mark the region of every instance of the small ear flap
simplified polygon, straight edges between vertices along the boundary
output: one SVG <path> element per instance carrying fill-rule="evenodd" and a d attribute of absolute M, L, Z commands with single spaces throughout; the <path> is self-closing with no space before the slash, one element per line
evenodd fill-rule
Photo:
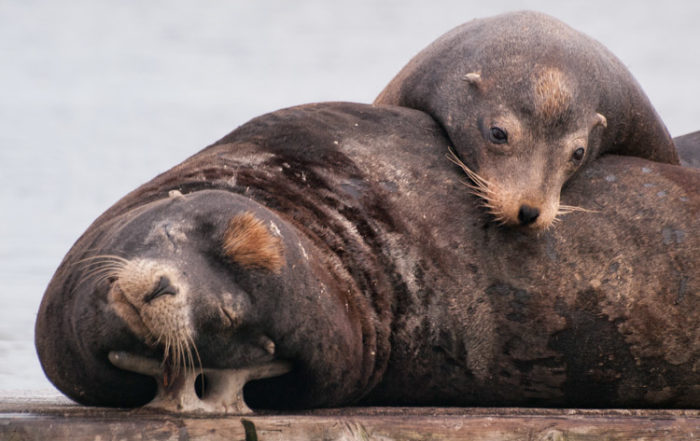
<path fill-rule="evenodd" d="M 168 193 L 168 197 L 172 199 L 180 199 L 185 197 L 183 195 L 179 190 L 175 189 L 174 190 L 170 190 Z"/>
<path fill-rule="evenodd" d="M 480 73 L 476 72 L 472 72 L 467 74 L 462 79 L 473 85 L 477 87 L 481 84 L 481 77 Z"/>
<path fill-rule="evenodd" d="M 236 263 L 246 268 L 255 268 L 266 269 L 278 274 L 284 264 L 283 245 L 279 237 L 275 236 L 265 227 L 264 223 L 249 212 L 246 212 L 235 216 L 230 220 L 223 237 L 223 249 L 225 254 Z"/>
<path fill-rule="evenodd" d="M 599 113 L 596 113 L 597 121 L 595 125 L 599 124 L 606 128 L 607 128 L 607 118 L 603 115 Z"/>

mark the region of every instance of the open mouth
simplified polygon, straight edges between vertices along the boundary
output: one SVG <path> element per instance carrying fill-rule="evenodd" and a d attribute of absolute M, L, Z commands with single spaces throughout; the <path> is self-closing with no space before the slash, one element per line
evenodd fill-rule
<path fill-rule="evenodd" d="M 156 360 L 120 351 L 109 352 L 109 361 L 118 368 L 154 377 L 158 385 L 156 397 L 143 407 L 174 413 L 189 414 L 249 414 L 253 412 L 244 401 L 243 388 L 248 381 L 274 377 L 288 373 L 291 369 L 291 363 L 279 360 L 257 365 L 236 369 L 223 369 L 203 368 L 194 370 L 180 369 L 174 374 L 170 373 L 170 368 Z"/>

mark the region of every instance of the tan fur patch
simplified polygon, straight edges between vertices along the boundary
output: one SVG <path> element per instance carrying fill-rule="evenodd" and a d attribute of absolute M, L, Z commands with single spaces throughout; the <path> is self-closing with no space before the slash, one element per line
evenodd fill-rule
<path fill-rule="evenodd" d="M 573 97 L 564 74 L 560 71 L 556 69 L 543 69 L 537 76 L 534 81 L 534 92 L 535 106 L 538 113 L 546 120 L 559 120 L 563 118 L 569 110 L 572 103 Z"/>
<path fill-rule="evenodd" d="M 284 264 L 283 247 L 281 240 L 270 232 L 261 220 L 257 219 L 252 213 L 248 212 L 234 216 L 230 221 L 224 235 L 223 248 L 225 254 L 235 262 L 246 268 L 262 268 L 278 273 Z"/>

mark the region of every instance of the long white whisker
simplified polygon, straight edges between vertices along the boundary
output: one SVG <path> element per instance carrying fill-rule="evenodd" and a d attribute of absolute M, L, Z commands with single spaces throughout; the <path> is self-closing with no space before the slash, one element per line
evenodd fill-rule
<path fill-rule="evenodd" d="M 191 347 L 194 352 L 194 354 L 196 357 L 200 372 L 203 371 L 203 368 L 200 356 L 196 345 L 192 336 L 188 334 L 187 333 L 187 338 L 189 339 Z M 193 363 L 193 370 L 194 368 L 194 361 Z"/>
<path fill-rule="evenodd" d="M 168 362 L 172 363 L 172 358 L 170 354 L 171 348 L 171 343 L 170 339 L 168 335 L 159 335 L 158 340 L 159 344 L 164 338 L 164 349 L 163 351 L 164 355 L 163 362 L 163 366 L 165 366 Z"/>
<path fill-rule="evenodd" d="M 448 149 L 449 154 L 446 154 L 447 159 L 460 167 L 476 184 L 482 186 L 489 187 L 493 186 L 492 183 L 487 180 L 472 170 L 457 157 L 456 154 L 450 146 Z"/>
<path fill-rule="evenodd" d="M 79 265 L 84 264 L 87 262 L 98 264 L 101 262 L 110 262 L 126 264 L 130 261 L 123 257 L 115 255 L 97 255 L 93 256 L 86 257 L 77 261 L 72 264 Z"/>
<path fill-rule="evenodd" d="M 173 358 L 174 369 L 173 371 L 174 375 L 178 375 L 182 366 L 182 343 L 179 338 L 175 337 L 175 344 L 172 345 L 173 355 L 172 360 Z"/>
<path fill-rule="evenodd" d="M 506 224 L 506 218 L 499 208 L 493 196 L 497 196 L 498 192 L 495 185 L 472 170 L 458 158 L 452 147 L 448 147 L 447 159 L 461 168 L 473 183 L 462 182 L 468 187 L 470 193 L 484 201 L 481 205 L 489 211 L 494 217 L 496 221 L 500 221 L 502 224 Z"/>
<path fill-rule="evenodd" d="M 76 289 L 80 288 L 82 284 L 90 280 L 95 280 L 97 284 L 102 282 L 111 277 L 116 277 L 121 270 L 130 262 L 121 256 L 113 255 L 94 255 L 75 261 L 74 265 L 78 264 L 83 267 L 84 272 L 76 284 Z"/>
<path fill-rule="evenodd" d="M 577 211 L 584 212 L 593 213 L 597 213 L 598 211 L 577 206 L 563 205 L 559 205 L 559 210 L 557 211 L 564 213 L 569 213 Z"/>

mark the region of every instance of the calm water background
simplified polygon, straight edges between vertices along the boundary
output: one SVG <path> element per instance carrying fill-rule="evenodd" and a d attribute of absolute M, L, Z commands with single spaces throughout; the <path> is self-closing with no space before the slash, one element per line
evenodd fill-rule
<path fill-rule="evenodd" d="M 33 326 L 42 293 L 64 254 L 92 220 L 128 191 L 170 167 L 255 116 L 284 107 L 308 102 L 338 100 L 369 102 L 415 53 L 450 28 L 470 19 L 518 9 L 533 9 L 550 13 L 603 42 L 624 61 L 639 80 L 674 136 L 700 128 L 700 1 L 590 1 L 580 2 L 395 0 L 382 2 L 357 0 L 335 3 L 327 0 L 257 1 L 66 1 L 0 0 L 0 305 L 0 390 L 45 390 L 51 388 L 38 363 L 33 344 Z"/>

